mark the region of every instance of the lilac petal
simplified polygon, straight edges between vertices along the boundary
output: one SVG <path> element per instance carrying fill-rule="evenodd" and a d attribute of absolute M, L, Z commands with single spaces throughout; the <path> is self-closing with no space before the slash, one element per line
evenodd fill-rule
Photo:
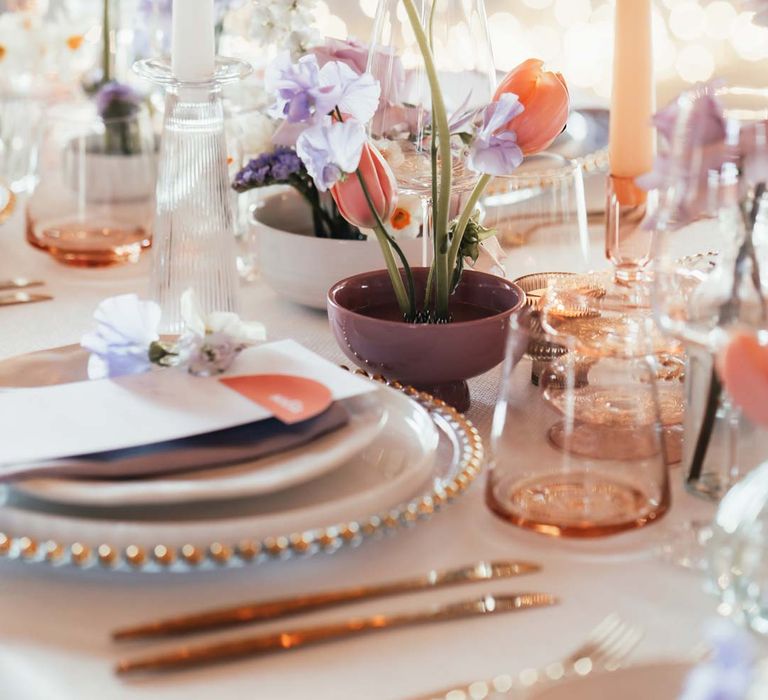
<path fill-rule="evenodd" d="M 489 139 L 477 138 L 471 147 L 467 163 L 469 168 L 475 172 L 498 176 L 510 175 L 523 162 L 523 153 L 517 144 L 515 135 L 510 132 L 504 132 Z"/>
<path fill-rule="evenodd" d="M 354 172 L 358 167 L 366 138 L 364 126 L 358 121 L 333 122 L 328 118 L 320 123 L 305 130 L 298 139 L 296 149 L 309 174 L 320 191 L 326 191 L 335 184 L 344 174 Z"/>
<path fill-rule="evenodd" d="M 498 101 L 487 106 L 484 117 L 484 125 L 479 134 L 480 137 L 493 134 L 510 121 L 510 120 L 524 111 L 524 107 L 520 102 L 518 96 L 512 93 L 506 93 L 501 95 Z"/>
<path fill-rule="evenodd" d="M 321 89 L 331 90 L 321 98 L 327 102 L 333 101 L 326 113 L 331 111 L 334 107 L 338 107 L 342 113 L 366 124 L 372 118 L 379 105 L 380 88 L 378 82 L 368 73 L 358 74 L 346 64 L 338 61 L 331 61 L 320 70 L 319 83 Z M 318 107 L 319 112 L 323 111 Z"/>
<path fill-rule="evenodd" d="M 94 315 L 97 325 L 95 330 L 85 334 L 81 340 L 81 346 L 100 359 L 93 361 L 93 376 L 116 376 L 147 371 L 151 366 L 148 353 L 150 344 L 159 338 L 158 331 L 160 320 L 160 307 L 154 302 L 140 301 L 135 294 L 127 294 L 106 299 L 100 303 Z"/>
<path fill-rule="evenodd" d="M 279 97 L 271 112 L 277 116 L 284 116 L 291 121 L 307 121 L 319 107 L 316 103 L 318 95 L 319 68 L 316 57 L 311 54 L 301 57 L 297 63 L 292 63 L 288 52 L 282 52 L 268 67 L 265 73 L 265 86 L 268 92 L 272 92 Z"/>

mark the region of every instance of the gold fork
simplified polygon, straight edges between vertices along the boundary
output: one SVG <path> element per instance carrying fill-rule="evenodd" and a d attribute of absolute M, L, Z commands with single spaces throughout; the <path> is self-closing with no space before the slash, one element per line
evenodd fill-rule
<path fill-rule="evenodd" d="M 612 671 L 617 669 L 642 639 L 642 630 L 638 627 L 627 623 L 615 614 L 611 614 L 595 627 L 583 644 L 563 659 L 538 669 L 526 669 L 516 674 L 501 674 L 491 679 L 474 681 L 465 685 L 446 688 L 413 698 L 410 700 L 494 700 L 519 696 L 527 689 L 538 684 L 557 681 L 572 675 L 584 676 L 598 669 Z"/>

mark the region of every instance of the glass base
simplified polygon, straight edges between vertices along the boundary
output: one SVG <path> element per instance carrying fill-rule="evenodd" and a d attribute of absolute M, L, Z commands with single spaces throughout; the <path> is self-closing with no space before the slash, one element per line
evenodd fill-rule
<path fill-rule="evenodd" d="M 488 482 L 486 503 L 496 515 L 517 526 L 555 537 L 592 538 L 613 534 L 642 527 L 660 518 L 668 510 L 669 502 L 656 502 L 634 486 L 616 481 L 592 472 L 574 472 L 566 474 L 543 475 L 523 482 L 507 479 L 494 483 L 492 474 Z"/>
<path fill-rule="evenodd" d="M 87 267 L 100 267 L 137 262 L 142 252 L 151 246 L 151 234 L 144 226 L 113 221 L 91 221 L 87 222 L 53 220 L 36 224 L 30 220 L 27 227 L 27 240 L 34 246 L 47 252 L 58 261 L 69 265 Z"/>

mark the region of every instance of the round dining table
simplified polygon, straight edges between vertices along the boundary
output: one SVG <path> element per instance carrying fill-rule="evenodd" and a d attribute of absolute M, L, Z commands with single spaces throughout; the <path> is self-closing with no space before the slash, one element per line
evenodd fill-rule
<path fill-rule="evenodd" d="M 718 599 L 707 591 L 706 575 L 666 560 L 659 553 L 661 543 L 686 521 L 711 519 L 715 507 L 685 493 L 681 469 L 672 467 L 673 505 L 666 517 L 644 529 L 594 540 L 559 539 L 525 531 L 495 517 L 484 503 L 485 472 L 477 478 L 467 493 L 426 521 L 356 547 L 325 554 L 229 569 L 156 573 L 56 567 L 0 558 L 0 697 L 4 700 L 238 700 L 248 698 L 295 700 L 309 698 L 382 700 L 418 696 L 436 689 L 548 664 L 576 648 L 599 622 L 612 612 L 643 630 L 643 638 L 628 662 L 686 659 L 701 640 L 708 620 L 717 616 Z M 127 654 L 146 651 L 139 643 L 112 643 L 110 631 L 148 620 L 237 603 L 391 580 L 495 558 L 539 563 L 542 571 L 528 576 L 367 602 L 263 626 L 266 631 L 384 612 L 421 610 L 438 603 L 486 593 L 537 591 L 556 595 L 560 603 L 551 607 L 382 632 L 273 655 L 135 679 L 115 676 L 114 663 Z M 0 279 L 23 277 L 43 280 L 51 301 L 0 307 L 0 359 L 74 343 L 91 327 L 94 308 L 105 297 L 133 291 L 146 296 L 151 253 L 135 264 L 97 269 L 67 267 L 25 243 L 22 201 L 13 216 L 0 227 Z M 293 338 L 334 363 L 345 363 L 323 313 L 284 301 L 258 278 L 242 285 L 242 317 L 264 323 L 270 339 Z M 487 443 L 502 370 L 497 368 L 471 381 L 473 403 L 468 415 Z M 0 415 L 3 423 L 13 422 L 12 415 Z"/>

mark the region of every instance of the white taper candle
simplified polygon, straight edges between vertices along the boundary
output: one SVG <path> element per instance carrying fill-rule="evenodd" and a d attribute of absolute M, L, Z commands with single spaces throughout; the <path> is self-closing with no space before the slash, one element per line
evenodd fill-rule
<path fill-rule="evenodd" d="M 214 31 L 215 27 L 214 10 L 214 0 L 173 0 L 172 11 L 172 68 L 174 76 L 181 81 L 205 81 L 213 76 L 215 69 L 215 54 Z"/>

